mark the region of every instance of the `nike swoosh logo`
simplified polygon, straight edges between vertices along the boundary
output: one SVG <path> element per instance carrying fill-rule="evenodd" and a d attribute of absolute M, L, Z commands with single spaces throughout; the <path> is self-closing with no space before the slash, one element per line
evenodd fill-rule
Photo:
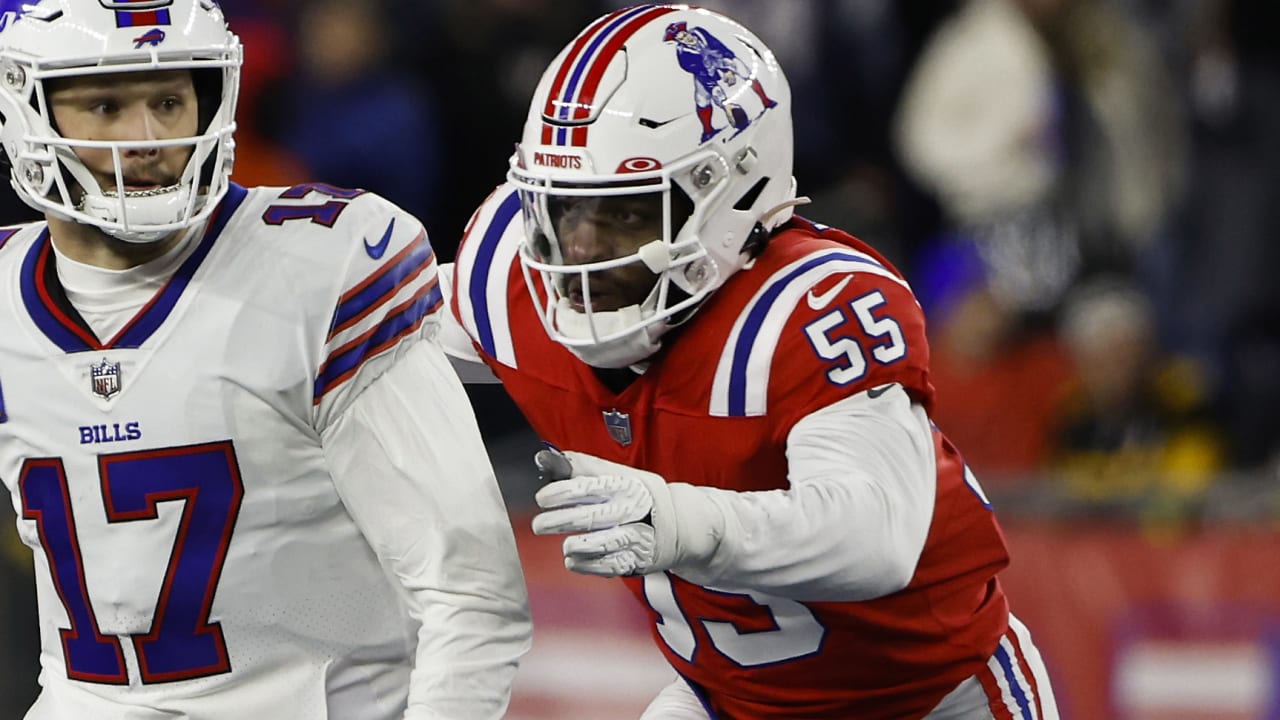
<path fill-rule="evenodd" d="M 881 396 L 890 390 L 893 386 L 893 384 L 888 384 L 867 390 L 867 396 L 872 399 L 875 399 Z"/>
<path fill-rule="evenodd" d="M 660 121 L 648 118 L 642 118 L 637 122 L 646 128 L 655 129 L 661 127 L 674 121 L 675 118 Z"/>
<path fill-rule="evenodd" d="M 851 274 L 844 278 L 834 286 L 820 295 L 816 295 L 812 289 L 807 293 L 807 302 L 810 308 L 814 310 L 821 310 L 831 303 L 835 296 L 839 294 L 853 278 Z"/>
<path fill-rule="evenodd" d="M 367 239 L 364 239 L 364 245 L 367 253 L 372 259 L 377 260 L 381 259 L 388 246 L 394 230 L 395 219 L 393 217 L 377 244 L 371 245 Z"/>

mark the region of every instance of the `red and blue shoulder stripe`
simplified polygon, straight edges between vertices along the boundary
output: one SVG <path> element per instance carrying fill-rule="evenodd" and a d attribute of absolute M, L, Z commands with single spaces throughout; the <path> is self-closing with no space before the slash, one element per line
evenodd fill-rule
<path fill-rule="evenodd" d="M 314 385 L 313 402 L 318 405 L 327 394 L 355 375 L 368 360 L 395 346 L 404 338 L 419 330 L 426 318 L 443 307 L 443 298 L 435 268 L 435 255 L 424 231 L 420 231 L 410 244 L 341 296 L 334 311 L 326 343 L 327 355 L 320 367 Z"/>

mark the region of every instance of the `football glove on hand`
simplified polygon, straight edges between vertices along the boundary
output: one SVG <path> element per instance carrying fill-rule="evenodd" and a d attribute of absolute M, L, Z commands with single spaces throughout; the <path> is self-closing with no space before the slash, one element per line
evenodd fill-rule
<path fill-rule="evenodd" d="M 544 511 L 534 517 L 532 524 L 535 535 L 569 534 L 562 546 L 566 567 L 573 572 L 609 577 L 659 572 L 706 560 L 715 550 L 724 530 L 724 516 L 705 489 L 682 483 L 667 483 L 662 476 L 581 453 L 544 449 L 534 457 L 543 479 L 551 481 L 537 492 L 535 500 Z"/>

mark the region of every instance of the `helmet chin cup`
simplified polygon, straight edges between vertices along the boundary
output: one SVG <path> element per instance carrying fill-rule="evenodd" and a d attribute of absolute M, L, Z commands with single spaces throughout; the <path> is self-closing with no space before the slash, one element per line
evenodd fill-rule
<path fill-rule="evenodd" d="M 587 313 L 574 310 L 567 299 L 561 298 L 553 308 L 552 323 L 562 344 L 582 361 L 593 367 L 609 369 L 629 367 L 653 355 L 661 346 L 660 338 L 663 332 L 658 326 L 642 322 L 643 314 L 640 305 L 631 305 L 618 310 Z"/>
<path fill-rule="evenodd" d="M 791 215 L 775 210 L 795 198 L 792 170 L 793 145 L 789 85 L 771 51 L 754 34 L 726 16 L 689 6 L 652 4 L 628 7 L 601 17 L 568 43 L 545 71 L 532 100 L 519 146 L 511 159 L 508 180 L 521 191 L 527 238 L 518 255 L 549 335 L 594 366 L 617 367 L 635 364 L 659 349 L 661 335 L 693 315 L 702 302 L 753 257 L 748 240 L 759 240 L 758 224 L 769 233 Z M 590 273 L 610 270 L 608 263 L 566 264 L 559 252 L 548 198 L 559 196 L 611 196 L 643 193 L 662 194 L 665 226 L 659 246 L 645 245 L 635 254 L 609 262 L 640 262 L 658 275 L 655 293 L 632 312 L 581 313 L 567 304 L 556 279 L 581 271 L 584 285 Z M 673 223 L 675 196 L 692 208 L 681 226 Z"/>
<path fill-rule="evenodd" d="M 234 121 L 242 61 L 242 48 L 216 4 L 207 0 L 165 0 L 162 13 L 155 2 L 84 2 L 80 0 L 43 0 L 29 5 L 23 15 L 0 26 L 0 142 L 11 163 L 11 180 L 17 196 L 31 207 L 50 216 L 97 227 L 105 233 L 127 242 L 150 243 L 204 222 L 228 190 L 234 154 Z M 49 80 L 146 72 L 190 70 L 196 87 L 200 126 L 193 137 L 147 140 L 93 141 L 62 137 L 55 128 L 47 93 Z M 176 185 L 147 191 L 104 190 L 81 160 L 77 150 L 111 151 L 117 187 L 123 184 L 125 152 L 140 147 L 190 147 L 190 158 Z"/>
<path fill-rule="evenodd" d="M 184 226 L 181 220 L 192 204 L 190 189 L 184 185 L 173 185 L 152 191 L 134 192 L 125 192 L 118 195 L 85 194 L 81 201 L 80 210 L 86 215 L 99 219 L 98 227 L 105 233 L 124 242 L 143 244 L 159 241 Z M 148 230 L 134 228 L 160 228 Z"/>

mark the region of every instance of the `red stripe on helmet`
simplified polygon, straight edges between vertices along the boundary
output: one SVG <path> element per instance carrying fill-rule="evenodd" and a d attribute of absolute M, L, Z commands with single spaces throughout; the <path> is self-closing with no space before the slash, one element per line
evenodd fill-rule
<path fill-rule="evenodd" d="M 651 21 L 668 13 L 675 12 L 678 8 L 664 7 L 657 7 L 643 13 L 627 23 L 616 33 L 611 38 L 591 62 L 590 69 L 574 103 L 572 120 L 586 119 L 603 75 L 614 56 L 630 37 Z"/>
<path fill-rule="evenodd" d="M 631 10 L 631 8 L 623 8 L 598 19 L 579 35 L 558 70 L 547 97 L 543 112 L 544 117 L 555 117 L 555 109 L 553 101 L 560 96 L 565 80 L 583 49 L 597 32 L 618 16 Z"/>

